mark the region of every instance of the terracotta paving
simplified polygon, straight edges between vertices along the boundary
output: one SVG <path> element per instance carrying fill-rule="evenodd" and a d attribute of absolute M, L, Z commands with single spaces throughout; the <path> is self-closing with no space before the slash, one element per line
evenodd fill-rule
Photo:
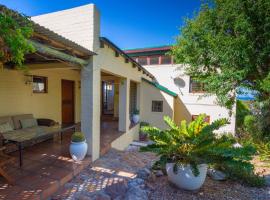
<path fill-rule="evenodd" d="M 51 140 L 46 141 L 27 148 L 23 152 L 23 165 L 20 169 L 18 165 L 18 161 L 12 165 L 8 165 L 5 169 L 16 181 L 14 185 L 10 185 L 0 176 L 0 199 L 13 199 L 11 200 L 20 199 L 46 199 L 59 190 L 61 186 L 62 186 L 70 180 L 87 166 L 91 163 L 91 157 L 87 157 L 83 162 L 75 162 L 70 158 L 69 151 L 69 147 L 70 133 L 66 133 L 62 143 L 54 142 Z M 10 154 L 18 159 L 18 152 Z"/>
<path fill-rule="evenodd" d="M 69 155 L 69 146 L 71 133 L 66 133 L 61 144 L 52 140 L 48 140 L 30 147 L 25 148 L 23 151 L 23 165 L 20 169 L 18 159 L 18 151 L 11 154 L 13 156 L 18 160 L 12 165 L 8 165 L 5 169 L 9 175 L 15 179 L 15 185 L 9 185 L 0 175 L 0 199 L 13 199 L 11 200 L 20 199 L 46 199 L 59 190 L 62 186 L 73 178 L 87 166 L 91 163 L 91 157 L 86 157 L 84 161 L 80 162 L 74 162 Z M 109 120 L 101 122 L 101 153 L 102 155 L 109 151 L 111 147 L 111 142 L 123 134 L 118 131 L 118 120 Z"/>
<path fill-rule="evenodd" d="M 109 151 L 111 149 L 111 145 L 112 141 L 113 141 L 122 135 L 123 133 L 118 130 L 118 120 L 116 120 L 112 118 L 107 117 L 103 117 L 101 124 L 101 131 L 100 144 L 101 152 L 100 150 L 101 155 L 103 155 Z"/>

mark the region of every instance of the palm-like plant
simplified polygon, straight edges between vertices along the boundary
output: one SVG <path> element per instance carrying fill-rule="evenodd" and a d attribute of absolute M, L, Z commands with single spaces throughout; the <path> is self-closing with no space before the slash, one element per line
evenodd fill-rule
<path fill-rule="evenodd" d="M 240 167 L 249 172 L 253 171 L 253 165 L 249 162 L 255 153 L 255 149 L 251 145 L 246 145 L 240 148 L 232 147 L 236 142 L 233 137 L 226 135 L 219 136 L 213 132 L 228 123 L 228 119 L 220 119 L 215 121 L 211 124 L 206 123 L 205 120 L 206 115 L 202 114 L 193 121 L 188 124 L 183 120 L 179 126 L 174 123 L 169 117 L 164 117 L 164 120 L 169 127 L 167 130 L 161 130 L 155 127 L 148 126 L 141 129 L 148 134 L 150 139 L 154 142 L 154 144 L 141 148 L 142 151 L 150 151 L 156 153 L 160 156 L 159 164 L 164 167 L 166 163 L 175 163 L 174 169 L 177 170 L 177 165 L 182 164 L 190 164 L 194 175 L 197 176 L 199 175 L 198 165 L 203 164 L 217 164 L 220 166 L 224 166 L 232 168 L 242 166 Z"/>

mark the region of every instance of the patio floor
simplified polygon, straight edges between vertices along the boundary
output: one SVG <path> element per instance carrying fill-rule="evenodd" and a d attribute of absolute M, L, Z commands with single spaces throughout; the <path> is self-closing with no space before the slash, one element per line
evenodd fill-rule
<path fill-rule="evenodd" d="M 113 118 L 114 117 L 107 116 L 103 116 L 102 119 L 101 124 L 101 128 L 100 135 L 101 133 L 100 140 L 100 154 L 103 155 L 108 152 L 111 148 L 111 145 L 112 141 L 113 141 L 122 135 L 123 133 L 118 130 L 118 120 Z"/>
<path fill-rule="evenodd" d="M 6 172 L 15 179 L 15 183 L 13 186 L 8 184 L 1 176 L 0 179 L 0 199 L 13 199 L 11 200 L 20 199 L 46 199 L 56 192 L 60 187 L 70 180 L 87 166 L 91 163 L 91 157 L 86 157 L 84 161 L 75 163 L 70 157 L 69 153 L 70 133 L 66 133 L 63 138 L 62 145 L 58 142 L 54 142 L 51 140 L 46 141 L 27 148 L 23 152 L 23 166 L 20 168 L 18 164 L 18 152 L 11 153 L 11 155 L 17 158 L 17 160 L 14 164 L 6 166 Z"/>
<path fill-rule="evenodd" d="M 69 155 L 69 148 L 71 132 L 66 132 L 63 136 L 62 144 L 49 140 L 24 149 L 23 152 L 23 167 L 19 167 L 18 151 L 10 154 L 15 157 L 16 161 L 14 164 L 5 166 L 5 171 L 16 180 L 14 185 L 9 185 L 0 175 L 0 199 L 23 199 L 46 199 L 59 190 L 63 185 L 69 181 L 91 163 L 91 157 L 86 157 L 84 161 L 80 162 L 74 162 Z M 123 134 L 124 133 L 118 131 L 118 120 L 107 119 L 101 122 L 101 155 L 102 155 L 109 151 L 111 147 L 111 142 Z"/>

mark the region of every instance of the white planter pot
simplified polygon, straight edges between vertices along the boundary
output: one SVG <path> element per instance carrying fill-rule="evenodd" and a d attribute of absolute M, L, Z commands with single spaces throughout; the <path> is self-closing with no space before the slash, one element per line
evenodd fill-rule
<path fill-rule="evenodd" d="M 174 173 L 173 169 L 174 167 L 174 163 L 167 163 L 166 165 L 166 169 L 168 176 L 169 181 L 176 185 L 177 187 L 188 190 L 196 190 L 200 188 L 203 184 L 205 180 L 207 172 L 207 166 L 206 164 L 202 164 L 198 166 L 199 171 L 200 173 L 197 177 L 193 175 L 190 165 L 180 165 L 179 164 L 177 173 Z"/>
<path fill-rule="evenodd" d="M 88 147 L 87 143 L 85 142 L 87 141 L 82 141 L 84 142 L 71 142 L 70 147 L 70 154 L 73 160 L 78 161 L 80 161 L 84 159 L 86 155 Z"/>
<path fill-rule="evenodd" d="M 141 116 L 133 114 L 132 117 L 133 124 L 134 123 L 136 124 L 139 123 L 140 117 Z"/>

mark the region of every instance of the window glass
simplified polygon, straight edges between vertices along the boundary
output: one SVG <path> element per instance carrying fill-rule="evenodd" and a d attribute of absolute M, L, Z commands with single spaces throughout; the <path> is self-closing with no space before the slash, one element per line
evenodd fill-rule
<path fill-rule="evenodd" d="M 153 57 L 149 57 L 149 61 L 150 63 L 148 64 L 152 65 L 156 65 L 159 64 L 159 56 L 151 56 Z"/>
<path fill-rule="evenodd" d="M 138 63 L 141 65 L 147 65 L 147 57 L 139 57 L 138 59 Z"/>
<path fill-rule="evenodd" d="M 172 64 L 172 61 L 171 56 L 170 56 L 164 55 L 166 56 L 162 56 L 161 59 L 161 64 Z"/>
<path fill-rule="evenodd" d="M 197 82 L 199 81 L 193 80 L 191 77 L 190 80 L 190 92 L 194 93 L 198 92 L 202 92 L 206 91 L 204 90 L 204 86 L 203 83 Z"/>
<path fill-rule="evenodd" d="M 36 93 L 47 93 L 47 77 L 35 76 L 33 76 L 33 92 Z"/>
<path fill-rule="evenodd" d="M 163 101 L 152 101 L 152 112 L 163 112 Z"/>

